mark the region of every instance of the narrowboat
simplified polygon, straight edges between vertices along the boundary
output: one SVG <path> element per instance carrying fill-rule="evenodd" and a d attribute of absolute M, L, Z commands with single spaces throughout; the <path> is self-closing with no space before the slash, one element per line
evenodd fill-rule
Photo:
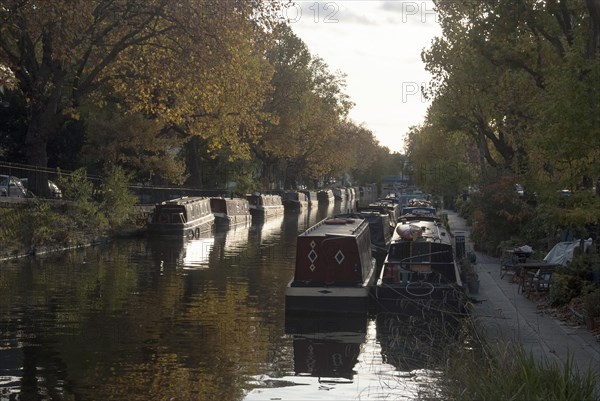
<path fill-rule="evenodd" d="M 390 221 L 390 215 L 386 210 L 380 209 L 359 208 L 359 210 L 353 213 L 335 215 L 339 218 L 356 218 L 365 219 L 369 223 L 372 255 L 376 258 L 377 266 L 381 266 L 382 263 L 387 255 L 389 246 L 391 241 L 394 227 Z"/>
<path fill-rule="evenodd" d="M 215 217 L 215 224 L 219 227 L 233 227 L 239 225 L 250 224 L 252 220 L 248 200 L 241 198 L 233 198 L 215 197 L 210 199 L 211 210 Z"/>
<path fill-rule="evenodd" d="M 316 207 L 318 204 L 318 200 L 317 193 L 316 191 L 308 190 L 300 190 L 299 192 L 303 193 L 306 195 L 309 207 Z"/>
<path fill-rule="evenodd" d="M 427 217 L 431 218 L 438 219 L 437 214 L 437 209 L 433 207 L 429 206 L 406 206 L 401 209 L 401 215 L 399 220 L 406 217 Z"/>
<path fill-rule="evenodd" d="M 463 285 L 450 236 L 439 221 L 426 219 L 421 220 L 411 219 L 402 221 L 397 225 L 375 288 L 375 296 L 378 309 L 391 312 L 415 309 L 431 309 L 462 312 L 465 299 Z"/>
<path fill-rule="evenodd" d="M 204 233 L 213 229 L 215 218 L 211 210 L 209 198 L 201 197 L 183 197 L 156 204 L 151 219 L 147 224 L 148 232 L 153 235 L 177 237 L 198 238 Z"/>
<path fill-rule="evenodd" d="M 371 254 L 371 243 L 369 225 L 365 219 L 327 218 L 313 226 L 297 237 L 295 272 L 285 291 L 286 312 L 334 312 L 354 314 L 366 313 L 368 309 L 370 288 L 375 282 L 375 261 Z"/>
<path fill-rule="evenodd" d="M 324 189 L 326 190 L 321 190 L 317 192 L 317 195 L 318 203 L 324 204 L 333 203 L 335 199 L 334 195 L 332 190 L 328 189 Z"/>
<path fill-rule="evenodd" d="M 347 200 L 347 197 L 346 188 L 334 188 L 333 190 L 334 200 L 337 201 L 343 201 Z"/>
<path fill-rule="evenodd" d="M 246 195 L 249 203 L 250 210 L 253 220 L 268 218 L 273 216 L 282 215 L 284 212 L 284 207 L 282 201 L 282 197 L 279 195 L 257 194 Z"/>
<path fill-rule="evenodd" d="M 348 201 L 352 201 L 356 200 L 356 193 L 354 188 L 352 187 L 347 187 L 349 188 L 345 188 L 346 194 L 346 198 Z"/>
<path fill-rule="evenodd" d="M 282 201 L 285 211 L 299 211 L 303 210 L 307 208 L 309 204 L 308 199 L 306 194 L 299 191 L 285 191 L 282 197 Z"/>
<path fill-rule="evenodd" d="M 384 199 L 381 199 L 377 201 L 371 203 L 367 206 L 372 209 L 377 208 L 385 208 L 388 212 L 394 228 L 398 222 L 400 215 L 401 211 L 399 205 L 393 201 Z"/>

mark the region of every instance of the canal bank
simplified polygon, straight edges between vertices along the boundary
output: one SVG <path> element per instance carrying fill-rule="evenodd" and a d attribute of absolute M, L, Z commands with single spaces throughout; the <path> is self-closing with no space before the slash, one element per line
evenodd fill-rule
<path fill-rule="evenodd" d="M 478 294 L 471 295 L 474 300 L 473 309 L 473 317 L 477 325 L 481 329 L 487 343 L 491 344 L 514 343 L 519 344 L 539 362 L 564 363 L 570 360 L 580 373 L 590 369 L 600 374 L 600 342 L 584 327 L 570 325 L 538 309 L 537 304 L 519 292 L 517 284 L 511 282 L 510 276 L 500 277 L 500 260 L 475 251 L 477 258 L 476 268 L 478 272 L 480 283 Z M 453 211 L 447 211 L 449 224 L 453 233 L 462 231 L 465 235 L 466 250 L 473 250 L 473 244 L 469 241 L 470 229 L 463 218 Z"/>

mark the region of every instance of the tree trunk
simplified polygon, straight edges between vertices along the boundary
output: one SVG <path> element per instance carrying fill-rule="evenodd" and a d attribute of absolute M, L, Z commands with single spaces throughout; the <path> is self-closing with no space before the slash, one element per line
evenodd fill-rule
<path fill-rule="evenodd" d="M 200 138 L 194 135 L 185 145 L 187 168 L 187 172 L 189 173 L 188 184 L 196 188 L 203 188 L 202 171 L 202 164 L 200 160 Z"/>
<path fill-rule="evenodd" d="M 590 18 L 587 48 L 587 58 L 592 61 L 600 48 L 600 0 L 586 0 L 586 3 L 588 10 Z"/>
<path fill-rule="evenodd" d="M 26 146 L 26 153 L 27 163 L 32 166 L 40 167 L 40 171 L 28 171 L 28 190 L 37 196 L 44 197 L 50 196 L 50 190 L 47 182 L 48 176 L 45 170 L 48 162 L 47 145 L 49 133 L 48 134 L 49 127 L 58 124 L 52 124 L 43 117 L 47 114 L 33 111 L 29 119 L 30 123 L 27 131 L 25 144 Z"/>

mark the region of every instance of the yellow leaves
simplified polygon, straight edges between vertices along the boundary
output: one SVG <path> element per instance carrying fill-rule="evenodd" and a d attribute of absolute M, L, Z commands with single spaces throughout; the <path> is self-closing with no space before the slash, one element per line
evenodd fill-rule
<path fill-rule="evenodd" d="M 68 107 L 63 110 L 63 115 L 64 115 L 73 120 L 78 121 L 80 118 L 81 117 L 79 111 L 76 109 L 72 107 Z"/>
<path fill-rule="evenodd" d="M 12 70 L 7 66 L 0 63 L 0 94 L 2 94 L 3 90 L 6 89 L 10 90 L 15 89 L 17 85 L 17 81 L 15 76 Z"/>

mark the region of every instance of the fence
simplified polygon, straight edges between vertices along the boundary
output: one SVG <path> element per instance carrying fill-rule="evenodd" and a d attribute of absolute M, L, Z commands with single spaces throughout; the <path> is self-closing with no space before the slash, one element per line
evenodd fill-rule
<path fill-rule="evenodd" d="M 229 196 L 233 195 L 226 189 L 199 189 L 179 187 L 140 185 L 129 185 L 129 191 L 138 197 L 138 203 L 143 204 L 153 204 L 180 197 L 205 196 L 213 197 L 218 196 Z M 38 175 L 46 178 L 56 183 L 59 177 L 72 175 L 73 171 L 46 168 L 35 166 L 4 162 L 0 162 L 0 174 L 12 176 L 19 178 L 32 178 Z M 93 183 L 95 188 L 99 188 L 102 183 L 102 178 L 94 175 L 87 175 L 87 178 Z"/>

